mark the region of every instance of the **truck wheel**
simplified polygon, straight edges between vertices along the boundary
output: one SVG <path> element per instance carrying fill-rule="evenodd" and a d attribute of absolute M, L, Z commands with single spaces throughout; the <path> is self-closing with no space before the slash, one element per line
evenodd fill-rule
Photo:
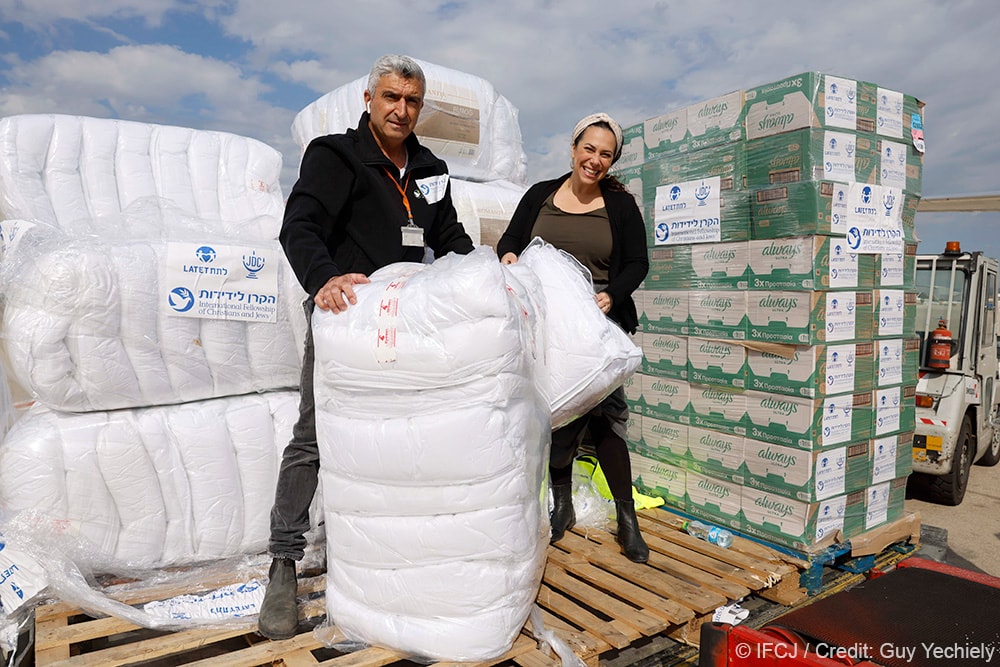
<path fill-rule="evenodd" d="M 961 504 L 967 489 L 972 461 L 975 454 L 971 419 L 967 414 L 963 419 L 961 428 L 953 455 L 952 466 L 950 472 L 944 475 L 932 477 L 929 481 L 928 490 L 931 501 L 941 504 L 955 506 Z"/>
<path fill-rule="evenodd" d="M 1000 424 L 993 423 L 993 431 L 990 448 L 984 454 L 976 463 L 977 465 L 991 467 L 1000 462 Z"/>

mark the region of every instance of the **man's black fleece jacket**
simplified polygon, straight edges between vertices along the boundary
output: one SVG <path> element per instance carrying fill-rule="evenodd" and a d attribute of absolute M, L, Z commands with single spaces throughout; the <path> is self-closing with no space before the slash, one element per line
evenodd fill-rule
<path fill-rule="evenodd" d="M 407 224 L 407 214 L 397 184 L 404 187 L 411 206 L 414 223 L 423 229 L 425 243 L 439 257 L 451 252 L 466 254 L 473 250 L 473 243 L 458 220 L 452 201 L 450 181 L 441 199 L 432 204 L 420 190 L 421 180 L 448 175 L 447 164 L 420 143 L 412 133 L 405 141 L 410 163 L 402 182 L 398 179 L 399 170 L 382 152 L 368 126 L 368 112 L 362 114 L 358 127 L 342 134 L 326 135 L 312 140 L 303 155 L 299 177 L 288 198 L 279 239 L 290 264 L 303 288 L 312 297 L 330 278 L 347 273 L 369 274 L 389 264 L 402 261 L 420 262 L 425 254 L 422 247 L 403 247 L 401 228 Z"/>
<path fill-rule="evenodd" d="M 612 299 L 612 307 L 608 315 L 627 332 L 635 333 L 638 322 L 636 307 L 632 295 L 648 273 L 649 265 L 645 225 L 633 195 L 627 191 L 609 189 L 602 181 L 601 188 L 612 231 L 612 249 L 609 268 L 609 284 L 605 290 Z M 529 188 L 522 197 L 504 234 L 497 245 L 497 255 L 502 258 L 509 251 L 519 256 L 532 239 L 532 229 L 543 203 L 570 175 L 566 174 L 559 178 L 538 183 Z"/>

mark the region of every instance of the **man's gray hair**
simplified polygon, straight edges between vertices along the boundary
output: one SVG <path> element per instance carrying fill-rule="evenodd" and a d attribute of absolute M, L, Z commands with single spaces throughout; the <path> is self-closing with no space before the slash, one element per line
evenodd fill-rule
<path fill-rule="evenodd" d="M 396 74 L 406 79 L 416 79 L 421 84 L 421 88 L 426 91 L 426 80 L 423 70 L 412 58 L 402 55 L 384 55 L 376 60 L 370 71 L 367 89 L 370 95 L 374 97 L 377 84 L 381 77 L 387 74 Z"/>

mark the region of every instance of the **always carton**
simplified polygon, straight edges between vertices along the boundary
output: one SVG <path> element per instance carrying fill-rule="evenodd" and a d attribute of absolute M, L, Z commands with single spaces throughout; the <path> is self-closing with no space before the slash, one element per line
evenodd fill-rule
<path fill-rule="evenodd" d="M 875 346 L 871 341 L 811 346 L 796 346 L 790 356 L 752 349 L 747 352 L 748 388 L 778 394 L 814 397 L 870 390 L 873 386 L 874 372 Z"/>
<path fill-rule="evenodd" d="M 630 460 L 633 477 L 633 482 L 640 492 L 663 499 L 667 505 L 680 510 L 686 510 L 686 477 L 687 473 L 684 468 L 649 457 L 645 453 L 632 450 L 630 454 Z"/>
<path fill-rule="evenodd" d="M 791 291 L 748 292 L 746 309 L 747 317 L 747 339 L 753 341 L 801 345 L 816 345 L 825 343 L 870 340 L 872 336 L 872 291 L 831 290 L 827 291 L 799 292 Z"/>
<path fill-rule="evenodd" d="M 878 338 L 913 336 L 915 329 L 915 324 L 917 293 L 912 291 L 908 292 L 901 289 L 876 289 L 873 293 L 873 322 L 874 326 L 873 337 Z"/>
<path fill-rule="evenodd" d="M 873 401 L 875 410 L 872 436 L 877 437 L 913 430 L 915 426 L 915 406 L 916 384 L 887 387 L 881 387 L 873 391 Z"/>
<path fill-rule="evenodd" d="M 653 376 L 643 374 L 641 378 L 642 384 L 642 392 L 644 404 L 642 414 L 646 416 L 678 423 L 690 423 L 689 408 L 690 387 L 687 381 L 679 379 Z"/>
<path fill-rule="evenodd" d="M 917 243 L 905 242 L 903 253 L 882 253 L 875 256 L 875 263 L 876 287 L 891 288 L 914 289 L 915 278 Z"/>
<path fill-rule="evenodd" d="M 673 334 L 641 333 L 641 348 L 643 352 L 643 356 L 641 368 L 643 373 L 654 376 L 688 379 L 688 337 Z"/>
<path fill-rule="evenodd" d="M 750 190 L 751 239 L 778 239 L 814 235 L 846 236 L 848 229 L 849 184 L 827 180 L 794 182 Z"/>
<path fill-rule="evenodd" d="M 710 476 L 742 484 L 742 476 L 744 457 L 744 438 L 740 435 L 692 426 L 688 433 L 689 468 Z"/>
<path fill-rule="evenodd" d="M 744 486 L 741 493 L 742 530 L 748 534 L 804 552 L 816 552 L 837 542 L 841 537 L 858 533 L 864 517 L 863 493 L 852 498 L 846 495 L 810 502 L 788 498 L 776 493 Z"/>
<path fill-rule="evenodd" d="M 680 153 L 685 145 L 688 133 L 686 108 L 681 108 L 644 121 L 643 131 L 645 151 L 645 161 L 647 162 L 662 154 L 669 154 Z"/>
<path fill-rule="evenodd" d="M 706 519 L 714 523 L 738 529 L 741 524 L 740 512 L 741 506 L 741 488 L 739 484 L 693 471 L 688 469 L 686 476 L 687 512 Z"/>
<path fill-rule="evenodd" d="M 623 387 L 626 403 L 629 409 L 630 413 L 641 413 L 645 404 L 642 394 L 642 373 L 634 373 L 627 378 L 623 383 Z"/>
<path fill-rule="evenodd" d="M 865 511 L 863 527 L 864 532 L 898 519 L 903 515 L 907 477 L 903 477 L 872 485 L 865 490 Z"/>
<path fill-rule="evenodd" d="M 748 389 L 746 393 L 747 437 L 766 442 L 807 450 L 812 450 L 869 439 L 873 432 L 873 396 L 871 391 L 814 398 L 777 395 Z"/>
<path fill-rule="evenodd" d="M 686 465 L 689 459 L 688 445 L 689 425 L 659 419 L 644 415 L 642 419 L 642 430 L 640 440 L 635 443 L 634 450 L 650 458 L 660 461 L 682 466 Z"/>
<path fill-rule="evenodd" d="M 744 94 L 741 89 L 686 107 L 688 137 L 687 141 L 688 149 L 692 152 L 723 144 L 741 143 L 745 137 L 744 121 L 745 117 Z"/>
<path fill-rule="evenodd" d="M 747 339 L 747 304 L 749 292 L 736 290 L 693 290 L 689 292 L 688 314 L 690 325 L 687 333 L 693 336 L 708 338 L 743 340 Z"/>
<path fill-rule="evenodd" d="M 743 344 L 724 340 L 689 337 L 687 349 L 688 363 L 688 379 L 693 383 L 727 386 L 743 389 L 747 387 L 747 349 Z"/>
<path fill-rule="evenodd" d="M 650 289 L 662 288 L 667 289 L 689 288 L 700 289 L 746 289 L 748 285 L 748 241 L 736 241 L 735 242 L 680 245 L 654 246 L 649 249 L 650 268 L 646 278 L 646 286 Z"/>
<path fill-rule="evenodd" d="M 644 289 L 633 293 L 639 312 L 639 329 L 644 332 L 659 333 L 688 334 L 690 329 L 689 312 L 689 292 L 685 290 L 672 290 Z"/>
<path fill-rule="evenodd" d="M 745 90 L 744 94 L 746 113 L 746 136 L 751 139 L 804 128 L 829 128 L 861 132 L 875 132 L 876 126 L 878 89 L 874 84 L 817 72 L 807 72 Z"/>
<path fill-rule="evenodd" d="M 765 188 L 794 182 L 827 180 L 839 182 L 875 184 L 878 179 L 879 158 L 877 141 L 871 136 L 828 130 L 804 129 L 746 142 L 746 161 L 747 187 L 751 189 Z"/>
<path fill-rule="evenodd" d="M 912 473 L 912 461 L 913 431 L 908 431 L 898 434 L 875 438 L 871 441 L 869 449 L 870 459 L 870 475 L 868 484 L 872 485 L 887 482 L 899 478 L 904 478 Z"/>
<path fill-rule="evenodd" d="M 727 387 L 699 384 L 690 384 L 689 389 L 689 406 L 690 423 L 695 426 L 742 436 L 746 431 L 746 394 L 744 390 Z"/>
<path fill-rule="evenodd" d="M 641 166 L 645 159 L 644 123 L 638 123 L 633 125 L 623 128 L 622 132 L 623 136 L 623 142 L 622 151 L 620 156 L 614 167 L 615 172 L 633 167 Z"/>
<path fill-rule="evenodd" d="M 810 502 L 833 497 L 863 488 L 870 484 L 869 441 L 837 446 L 809 452 L 795 448 L 749 439 L 744 440 L 744 485 L 774 493 L 789 498 Z"/>
<path fill-rule="evenodd" d="M 749 285 L 752 290 L 823 290 L 868 287 L 874 287 L 875 265 L 874 255 L 860 255 L 850 250 L 845 237 L 815 236 L 751 240 L 748 244 Z"/>

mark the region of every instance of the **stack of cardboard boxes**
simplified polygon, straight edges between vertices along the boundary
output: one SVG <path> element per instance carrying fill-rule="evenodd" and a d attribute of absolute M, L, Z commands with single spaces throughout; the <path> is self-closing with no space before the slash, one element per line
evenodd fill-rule
<path fill-rule="evenodd" d="M 638 297 L 643 367 L 625 388 L 633 415 L 629 436 L 636 486 L 682 511 L 798 551 L 814 551 L 901 517 L 910 467 L 919 343 L 914 336 L 915 209 L 919 201 L 923 142 L 923 105 L 914 98 L 870 83 L 810 72 L 687 107 L 627 128 L 619 177 L 641 201 L 648 232 L 650 271 Z"/>

